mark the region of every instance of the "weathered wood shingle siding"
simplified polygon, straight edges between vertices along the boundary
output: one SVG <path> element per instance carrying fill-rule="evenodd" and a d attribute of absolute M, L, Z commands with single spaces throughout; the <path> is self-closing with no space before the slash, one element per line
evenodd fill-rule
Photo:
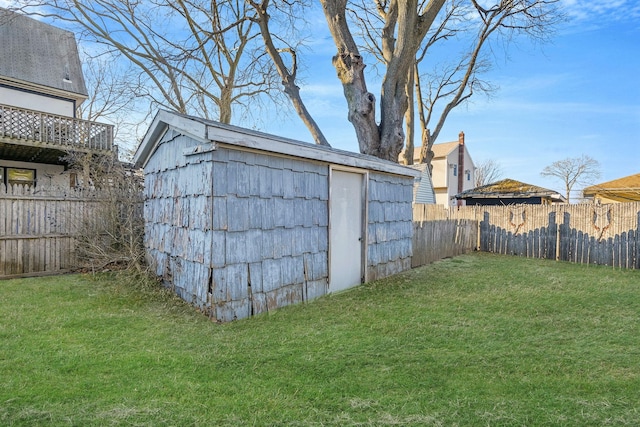
<path fill-rule="evenodd" d="M 212 306 L 217 319 L 226 320 L 244 317 L 326 294 L 328 272 L 327 265 L 328 241 L 328 165 L 219 147 L 213 154 L 213 266 Z"/>
<path fill-rule="evenodd" d="M 413 180 L 388 174 L 370 173 L 368 188 L 368 215 L 367 234 L 368 238 L 367 257 L 368 281 L 389 276 L 405 270 L 410 269 L 411 263 L 413 228 L 412 230 L 413 213 L 412 208 Z"/>
<path fill-rule="evenodd" d="M 207 310 L 207 295 L 210 272 L 211 246 L 213 225 L 211 180 L 213 165 L 211 152 L 185 156 L 182 151 L 194 145 L 194 140 L 170 131 L 165 135 L 156 152 L 145 167 L 145 240 L 151 264 L 155 269 L 156 274 L 182 298 L 204 310 Z"/>
<path fill-rule="evenodd" d="M 181 297 L 222 321 L 241 318 L 326 294 L 328 272 L 328 165 L 218 147 L 215 151 L 183 157 L 182 152 L 196 142 L 191 139 L 168 132 L 145 168 L 145 191 L 146 245 L 157 275 Z"/>

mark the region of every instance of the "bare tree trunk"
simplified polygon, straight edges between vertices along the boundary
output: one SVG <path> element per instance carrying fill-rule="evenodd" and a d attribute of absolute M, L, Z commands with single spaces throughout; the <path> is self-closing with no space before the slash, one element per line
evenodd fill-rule
<path fill-rule="evenodd" d="M 319 127 L 307 109 L 300 95 L 300 89 L 294 82 L 287 79 L 283 79 L 284 91 L 291 101 L 297 113 L 311 134 L 316 144 L 324 146 L 331 146 Z"/>
<path fill-rule="evenodd" d="M 414 67 L 415 85 L 416 94 L 418 105 L 419 117 L 421 129 L 421 149 L 418 162 L 427 164 L 429 169 L 429 173 L 432 174 L 432 166 L 431 162 L 434 156 L 432 149 L 434 140 L 432 139 L 430 130 L 426 127 L 427 123 L 424 112 L 425 108 L 421 89 L 420 76 L 418 72 L 418 64 L 416 63 Z"/>
<path fill-rule="evenodd" d="M 349 28 L 346 17 L 346 0 L 321 0 L 325 15 L 338 52 L 333 58 L 333 64 L 337 71 L 338 76 L 343 86 L 344 95 L 348 105 L 348 120 L 353 124 L 359 144 L 360 152 L 366 154 L 377 155 L 380 145 L 380 135 L 375 119 L 375 96 L 368 91 L 363 71 L 365 66 Z"/>
<path fill-rule="evenodd" d="M 388 160 L 397 161 L 398 156 L 404 144 L 405 137 L 403 127 L 404 117 L 408 103 L 405 91 L 406 79 L 399 79 L 395 77 L 384 80 L 381 103 L 381 140 L 380 147 L 378 151 L 378 157 Z M 399 70 L 396 72 L 400 73 L 403 71 Z"/>
<path fill-rule="evenodd" d="M 282 81 L 285 93 L 292 103 L 297 113 L 311 134 L 317 145 L 330 146 L 330 145 L 319 127 L 307 109 L 300 95 L 300 89 L 296 84 L 297 63 L 296 54 L 293 49 L 288 49 L 278 50 L 274 44 L 269 27 L 269 16 L 267 12 L 270 0 L 263 0 L 259 3 L 251 0 L 247 1 L 254 7 L 258 15 L 257 21 L 264 41 L 267 52 L 271 58 Z M 292 57 L 292 66 L 290 71 L 286 66 L 281 55 L 282 52 L 288 52 Z"/>
<path fill-rule="evenodd" d="M 415 122 L 414 118 L 415 114 L 415 108 L 413 92 L 413 87 L 415 83 L 415 69 L 413 66 L 409 72 L 409 80 L 407 84 L 406 89 L 408 100 L 408 107 L 405 115 L 406 125 L 406 139 L 404 155 L 403 159 L 406 165 L 414 165 L 414 152 L 415 148 L 414 143 L 415 135 L 414 128 Z"/>
<path fill-rule="evenodd" d="M 423 129 L 422 138 L 422 144 L 420 156 L 420 163 L 426 163 L 428 166 L 431 175 L 433 168 L 432 161 L 434 157 L 434 153 L 432 149 L 434 142 L 435 141 L 429 129 Z"/>
<path fill-rule="evenodd" d="M 416 53 L 427 32 L 446 0 L 430 0 L 424 8 L 422 15 L 418 11 L 417 0 L 393 0 L 379 5 L 378 10 L 384 21 L 382 33 L 382 55 L 387 68 L 383 79 L 380 103 L 380 125 L 376 125 L 375 110 L 375 98 L 367 89 L 363 71 L 365 66 L 349 28 L 346 16 L 346 0 L 321 0 L 327 22 L 338 51 L 332 62 L 342 83 L 349 110 L 348 117 L 354 127 L 362 153 L 373 155 L 380 158 L 396 162 L 404 144 L 404 134 L 403 123 L 408 104 L 406 88 L 409 72 L 415 61 Z"/>
<path fill-rule="evenodd" d="M 233 88 L 229 87 L 223 87 L 220 92 L 219 111 L 219 122 L 226 124 L 230 124 L 232 117 L 232 108 Z"/>

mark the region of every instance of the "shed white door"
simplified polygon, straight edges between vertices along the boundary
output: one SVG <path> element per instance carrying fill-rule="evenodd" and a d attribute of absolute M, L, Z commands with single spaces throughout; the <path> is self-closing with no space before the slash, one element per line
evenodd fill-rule
<path fill-rule="evenodd" d="M 329 244 L 330 256 L 330 275 L 329 292 L 334 292 L 349 288 L 360 284 L 362 280 L 363 262 L 363 183 L 364 175 L 355 173 L 333 170 L 331 177 L 330 226 Z"/>

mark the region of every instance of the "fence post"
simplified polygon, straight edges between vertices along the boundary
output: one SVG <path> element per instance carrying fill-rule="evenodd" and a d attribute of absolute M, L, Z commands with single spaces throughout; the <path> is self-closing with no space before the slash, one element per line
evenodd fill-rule
<path fill-rule="evenodd" d="M 474 217 L 474 221 L 476 225 L 476 246 L 475 250 L 479 252 L 481 249 L 481 233 L 480 229 L 481 229 L 480 225 L 480 221 L 478 217 L 479 216 L 477 211 L 476 210 Z"/>
<path fill-rule="evenodd" d="M 556 236 L 555 255 L 555 260 L 558 261 L 560 260 L 560 226 L 559 222 L 556 222 L 555 227 L 556 225 Z"/>

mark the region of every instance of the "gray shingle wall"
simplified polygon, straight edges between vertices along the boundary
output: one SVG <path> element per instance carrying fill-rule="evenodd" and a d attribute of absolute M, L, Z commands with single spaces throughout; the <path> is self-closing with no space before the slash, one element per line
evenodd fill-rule
<path fill-rule="evenodd" d="M 197 144 L 193 139 L 168 131 L 145 168 L 145 241 L 150 261 L 157 275 L 183 299 L 206 312 L 209 302 L 208 292 L 210 277 L 211 244 L 213 228 L 211 175 L 213 168 L 211 153 L 183 156 L 183 150 Z"/>
<path fill-rule="evenodd" d="M 157 275 L 181 297 L 222 321 L 229 321 L 326 294 L 328 271 L 328 165 L 221 148 L 213 152 L 187 156 L 182 155 L 183 150 L 198 143 L 189 138 L 168 132 L 145 168 L 145 192 L 146 244 Z"/>
<path fill-rule="evenodd" d="M 410 269 L 412 252 L 412 209 L 413 179 L 377 173 L 369 173 L 368 223 L 367 225 L 368 237 L 367 258 L 368 280 L 373 280 L 389 276 Z"/>
<path fill-rule="evenodd" d="M 221 148 L 213 154 L 213 231 L 211 263 L 214 268 L 212 300 L 218 320 L 228 320 L 244 317 L 325 294 L 328 274 L 328 165 Z"/>

